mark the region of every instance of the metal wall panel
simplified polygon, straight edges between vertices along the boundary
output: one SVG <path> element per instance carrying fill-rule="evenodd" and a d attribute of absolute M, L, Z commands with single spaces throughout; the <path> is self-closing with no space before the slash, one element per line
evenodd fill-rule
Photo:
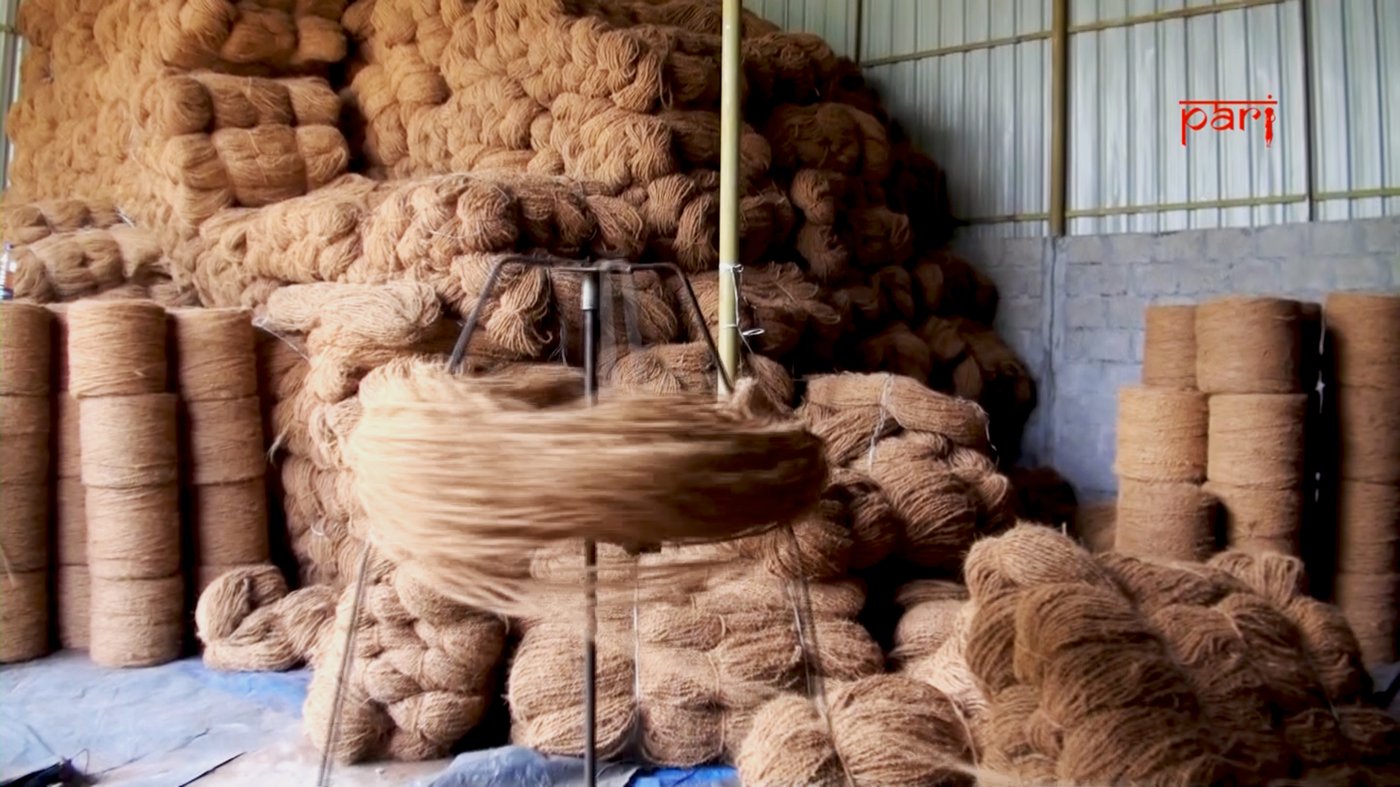
<path fill-rule="evenodd" d="M 857 0 L 745 0 L 745 8 L 788 30 L 813 33 L 822 36 L 837 54 L 850 57 L 855 55 Z"/>

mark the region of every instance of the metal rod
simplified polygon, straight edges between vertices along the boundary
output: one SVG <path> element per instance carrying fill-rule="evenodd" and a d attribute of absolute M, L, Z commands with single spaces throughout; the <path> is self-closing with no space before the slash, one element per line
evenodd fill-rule
<path fill-rule="evenodd" d="M 719 267 L 718 295 L 719 329 L 718 343 L 720 370 L 718 389 L 721 397 L 732 393 L 731 381 L 737 377 L 739 356 L 738 287 L 736 273 L 739 257 L 739 151 L 742 121 L 742 5 L 741 0 L 723 0 L 722 45 Z"/>
<path fill-rule="evenodd" d="M 1315 220 L 1316 204 L 1320 199 L 1315 193 L 1316 143 L 1314 125 L 1312 60 L 1314 51 L 1312 37 L 1311 0 L 1303 0 L 1299 4 L 1299 18 L 1303 48 L 1303 56 L 1301 60 L 1303 101 L 1305 167 L 1303 172 L 1305 192 L 1308 196 L 1306 207 L 1306 219 L 1309 223 Z"/>
<path fill-rule="evenodd" d="M 1051 237 L 1064 236 L 1066 227 L 1067 177 L 1068 135 L 1067 131 L 1068 99 L 1068 0 L 1054 0 L 1052 21 L 1051 54 L 1052 107 L 1051 130 L 1051 151 L 1049 227 Z"/>
<path fill-rule="evenodd" d="M 584 767 L 587 787 L 596 787 L 597 772 L 596 755 L 596 542 L 591 538 L 584 541 L 585 587 L 584 689 Z M 600 328 L 599 315 L 601 272 L 596 268 L 583 274 L 581 290 L 581 311 L 583 319 L 584 379 L 585 399 L 590 406 L 596 404 L 598 397 L 598 365 L 597 348 Z"/>

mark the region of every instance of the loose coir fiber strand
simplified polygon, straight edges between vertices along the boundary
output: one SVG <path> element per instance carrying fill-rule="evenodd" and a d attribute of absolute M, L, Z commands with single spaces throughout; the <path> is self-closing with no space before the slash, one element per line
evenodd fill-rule
<path fill-rule="evenodd" d="M 86 487 L 87 541 L 87 560 L 92 576 L 107 579 L 153 579 L 177 574 L 180 569 L 180 534 L 179 491 L 175 483 L 125 488 Z"/>
<path fill-rule="evenodd" d="M 0 485 L 22 484 L 27 485 L 47 485 L 50 473 L 50 399 L 46 396 L 0 395 L 0 435 L 3 435 L 5 461 L 0 462 Z"/>
<path fill-rule="evenodd" d="M 1325 300 L 1324 315 L 1327 334 L 1331 337 L 1335 361 L 1336 380 L 1343 386 L 1362 387 L 1394 391 L 1400 388 L 1400 343 L 1395 340 L 1400 334 L 1400 297 L 1392 293 L 1330 293 Z"/>
<path fill-rule="evenodd" d="M 72 305 L 67 309 L 69 388 L 77 398 L 154 394 L 166 391 L 168 375 L 167 354 L 167 316 L 164 308 L 151 302 L 83 300 Z"/>
<path fill-rule="evenodd" d="M 1400 486 L 1342 480 L 1338 486 L 1337 549 L 1337 566 L 1343 571 L 1360 574 L 1383 574 L 1400 572 Z"/>
<path fill-rule="evenodd" d="M 1295 556 L 1300 555 L 1305 497 L 1301 487 L 1286 489 L 1260 489 L 1210 481 L 1203 486 L 1204 490 L 1219 501 L 1218 515 L 1229 548 L 1252 554 L 1275 552 Z"/>
<path fill-rule="evenodd" d="M 1235 394 L 1211 396 L 1209 402 L 1209 424 L 1207 477 L 1212 481 L 1243 487 L 1261 489 L 1300 489 L 1303 482 L 1305 446 L 1304 438 L 1307 396 L 1303 394 Z"/>
<path fill-rule="evenodd" d="M 125 396 L 105 396 L 83 399 L 80 406 L 82 453 L 82 480 L 85 485 L 113 488 L 124 488 L 170 484 L 178 481 L 176 426 L 176 394 L 157 393 Z"/>
<path fill-rule="evenodd" d="M 1115 550 L 1126 555 L 1163 560 L 1201 561 L 1215 550 L 1214 517 L 1215 501 L 1199 487 L 1193 484 L 1177 482 L 1147 482 L 1125 479 L 1120 482 L 1115 526 Z"/>
<path fill-rule="evenodd" d="M 1339 473 L 1342 479 L 1384 484 L 1400 484 L 1400 389 L 1382 389 L 1341 386 L 1334 389 L 1339 427 L 1340 445 Z"/>
<path fill-rule="evenodd" d="M 1145 386 L 1184 389 L 1196 389 L 1196 307 L 1192 305 L 1149 305 L 1145 311 L 1145 336 L 1143 352 L 1142 382 Z"/>
<path fill-rule="evenodd" d="M 37 658 L 49 653 L 49 573 L 45 570 L 25 572 L 5 572 L 0 575 L 0 663 L 13 663 Z"/>
<path fill-rule="evenodd" d="M 152 666 L 173 660 L 180 655 L 184 626 L 184 578 L 178 575 L 164 578 L 118 579 L 91 575 L 89 649 L 92 660 L 101 666 L 114 667 Z"/>
<path fill-rule="evenodd" d="M 51 385 L 51 314 L 42 307 L 24 303 L 6 302 L 0 305 L 0 372 L 0 395 L 47 396 Z"/>
<path fill-rule="evenodd" d="M 7 571 L 24 572 L 45 570 L 49 564 L 49 487 L 44 485 L 4 484 L 0 486 L 0 575 Z"/>
<path fill-rule="evenodd" d="M 1125 387 L 1119 390 L 1118 405 L 1117 448 L 1114 468 L 1118 477 L 1144 481 L 1171 481 L 1198 482 L 1204 479 L 1206 470 L 1207 413 L 1205 396 L 1193 390 L 1180 390 L 1139 387 Z"/>
<path fill-rule="evenodd" d="M 187 308 L 171 310 L 170 316 L 176 354 L 175 365 L 181 399 L 186 402 L 245 398 L 257 395 L 257 374 L 251 311 L 240 309 Z"/>
<path fill-rule="evenodd" d="M 1296 393 L 1302 391 L 1302 306 L 1298 301 L 1252 297 L 1230 297 L 1210 301 L 1196 306 L 1197 388 L 1207 393 Z"/>
<path fill-rule="evenodd" d="M 735 408 L 754 395 L 751 383 L 741 383 L 742 393 L 725 406 L 705 397 L 617 397 L 587 408 L 570 390 L 577 376 L 563 368 L 555 374 L 567 388 L 502 377 L 451 376 L 440 363 L 420 362 L 376 370 L 360 387 L 364 413 L 346 448 L 373 542 L 439 590 L 463 603 L 494 610 L 525 604 L 529 589 L 502 563 L 540 543 L 587 536 L 609 543 L 631 544 L 728 538 L 790 519 L 815 504 L 827 474 L 819 440 L 797 424 L 759 422 Z M 442 423 L 460 424 L 448 434 Z"/>

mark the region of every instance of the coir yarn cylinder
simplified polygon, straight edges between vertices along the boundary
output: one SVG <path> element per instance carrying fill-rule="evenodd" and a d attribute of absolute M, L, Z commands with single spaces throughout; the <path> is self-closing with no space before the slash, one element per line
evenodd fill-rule
<path fill-rule="evenodd" d="M 1273 552 L 1296 556 L 1300 554 L 1304 499 L 1303 490 L 1298 487 L 1290 489 L 1258 489 L 1211 481 L 1202 488 L 1219 501 L 1218 517 L 1225 531 L 1227 547 L 1253 554 Z"/>
<path fill-rule="evenodd" d="M 180 655 L 184 625 L 184 582 L 182 576 L 148 579 L 114 579 L 92 575 L 91 579 L 89 648 L 92 660 L 103 667 L 132 667 L 153 666 L 174 660 Z"/>
<path fill-rule="evenodd" d="M 1335 577 L 1335 600 L 1356 635 L 1365 665 L 1387 664 L 1396 661 L 1397 623 L 1400 619 L 1400 608 L 1395 604 L 1400 595 L 1400 573 L 1363 574 L 1341 571 Z"/>
<path fill-rule="evenodd" d="M 265 473 L 266 459 L 263 451 L 262 422 L 259 399 L 255 396 L 241 398 L 187 402 L 185 409 L 188 426 L 190 482 L 196 485 L 224 484 L 262 477 Z"/>
<path fill-rule="evenodd" d="M 1380 484 L 1344 480 L 1338 485 L 1337 548 L 1337 565 L 1340 571 L 1361 574 L 1380 574 L 1400 572 L 1400 485 Z"/>
<path fill-rule="evenodd" d="M 55 461 L 55 472 L 58 478 L 79 478 L 81 474 L 80 408 L 78 400 L 65 391 L 58 394 L 53 400 L 55 431 L 54 449 L 56 454 Z"/>
<path fill-rule="evenodd" d="M 1301 391 L 1301 305 L 1298 301 L 1255 297 L 1227 297 L 1201 304 L 1196 308 L 1197 388 L 1208 393 L 1295 393 Z"/>
<path fill-rule="evenodd" d="M 173 484 L 155 486 L 112 488 L 90 486 L 86 488 L 87 556 L 91 574 L 106 579 L 137 578 L 147 579 L 165 577 L 178 573 L 180 568 L 180 524 L 178 488 Z"/>
<path fill-rule="evenodd" d="M 1214 549 L 1213 513 L 1214 501 L 1199 486 L 1186 483 L 1147 482 L 1124 479 L 1119 486 L 1115 536 L 1115 548 L 1117 552 L 1135 557 L 1191 561 L 1205 559 Z"/>
<path fill-rule="evenodd" d="M 187 308 L 171 310 L 170 314 L 176 354 L 175 365 L 181 399 L 190 402 L 224 399 L 238 399 L 257 395 L 257 369 L 251 313 L 244 309 Z"/>
<path fill-rule="evenodd" d="M 1199 482 L 1205 478 L 1206 463 L 1207 409 L 1205 396 L 1197 391 L 1124 386 L 1119 392 L 1115 471 L 1119 477 L 1145 481 L 1174 481 Z"/>
<path fill-rule="evenodd" d="M 52 375 L 53 390 L 67 393 L 70 389 L 70 373 L 68 357 L 68 304 L 61 303 L 46 305 L 52 318 L 50 339 L 51 355 L 50 364 Z"/>
<path fill-rule="evenodd" d="M 87 563 L 86 539 L 87 535 L 85 489 L 79 478 L 59 478 L 56 482 L 56 493 L 54 499 L 54 518 L 56 562 L 60 565 L 78 565 Z"/>
<path fill-rule="evenodd" d="M 1196 389 L 1196 307 L 1192 305 L 1149 305 L 1145 311 L 1145 336 L 1143 352 L 1142 382 L 1145 386 L 1185 389 Z"/>
<path fill-rule="evenodd" d="M 264 477 L 257 477 L 249 480 L 223 484 L 197 485 L 190 489 L 194 544 L 197 565 L 224 566 L 267 562 L 269 554 L 266 487 Z"/>
<path fill-rule="evenodd" d="M 49 488 L 42 485 L 0 484 L 0 554 L 4 560 L 4 571 L 24 572 L 45 570 L 49 562 L 49 542 L 48 516 Z"/>
<path fill-rule="evenodd" d="M 0 577 L 0 663 L 13 663 L 37 658 L 49 652 L 49 576 L 46 570 L 25 572 L 11 571 Z"/>
<path fill-rule="evenodd" d="M 126 396 L 103 396 L 83 400 L 81 404 L 82 480 L 85 485 L 112 488 L 124 488 L 168 484 L 178 481 L 176 426 L 176 395 L 158 393 Z"/>
<path fill-rule="evenodd" d="M 1400 307 L 1400 296 L 1393 293 L 1332 293 L 1327 296 L 1324 306 L 1324 319 L 1335 357 L 1335 378 L 1342 386 L 1365 387 L 1394 391 L 1400 388 Z"/>
<path fill-rule="evenodd" d="M 1382 389 L 1340 386 L 1335 391 L 1340 441 L 1339 452 L 1340 476 L 1344 479 L 1383 484 L 1400 484 L 1400 389 Z"/>
<path fill-rule="evenodd" d="M 70 649 L 87 649 L 89 643 L 90 621 L 90 576 L 86 565 L 66 565 L 58 567 L 56 574 L 57 612 L 57 626 L 59 641 L 62 647 Z"/>
<path fill-rule="evenodd" d="M 1241 487 L 1264 489 L 1292 489 L 1301 487 L 1304 473 L 1304 426 L 1307 403 L 1307 395 L 1253 394 L 1235 394 L 1210 396 L 1207 476 L 1210 480 Z"/>
<path fill-rule="evenodd" d="M 167 390 L 166 311 L 153 302 L 88 300 L 74 303 L 67 311 L 69 386 L 75 397 L 125 396 L 160 393 Z"/>
<path fill-rule="evenodd" d="M 50 399 L 45 396 L 2 395 L 0 399 L 0 430 L 4 443 L 4 461 L 0 463 L 0 484 L 9 485 L 13 484 L 46 485 L 50 474 Z"/>
<path fill-rule="evenodd" d="M 1116 501 L 1109 500 L 1086 503 L 1079 505 L 1076 511 L 1074 521 L 1074 531 L 1080 542 L 1089 551 L 1094 554 L 1110 551 L 1114 548 L 1116 524 Z"/>
<path fill-rule="evenodd" d="M 0 395 L 47 396 L 51 386 L 51 315 L 45 308 L 31 304 L 8 301 L 0 304 Z"/>

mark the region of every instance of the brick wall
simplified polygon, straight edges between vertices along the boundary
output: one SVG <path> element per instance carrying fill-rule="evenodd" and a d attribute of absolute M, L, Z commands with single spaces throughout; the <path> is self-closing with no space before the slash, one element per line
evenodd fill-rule
<path fill-rule="evenodd" d="M 1024 461 L 1051 464 L 1073 482 L 1084 498 L 1109 497 L 1117 487 L 1112 470 L 1117 387 L 1138 382 L 1142 355 L 1144 306 L 1154 302 L 1193 302 L 1224 294 L 1265 294 L 1319 301 L 1330 290 L 1400 290 L 1400 217 L 1359 221 L 1277 225 L 1261 228 L 1195 230 L 1153 235 L 1131 234 L 1061 238 L 959 238 L 954 245 L 998 283 L 1002 296 L 997 328 L 1028 363 L 1040 386 L 1040 405 L 1027 428 Z"/>

